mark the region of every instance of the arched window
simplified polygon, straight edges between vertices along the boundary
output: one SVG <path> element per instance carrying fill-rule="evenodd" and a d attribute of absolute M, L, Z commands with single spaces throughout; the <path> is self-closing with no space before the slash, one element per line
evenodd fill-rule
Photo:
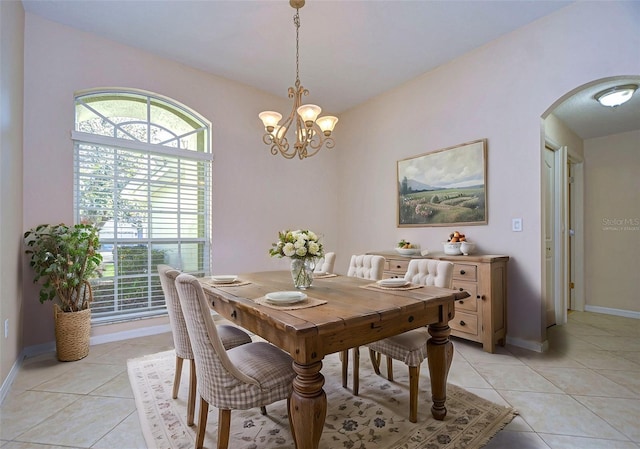
<path fill-rule="evenodd" d="M 75 129 L 72 133 L 75 153 L 74 198 L 76 222 L 94 223 L 99 229 L 102 256 L 104 260 L 100 278 L 94 280 L 93 321 L 102 322 L 165 313 L 165 305 L 156 266 L 163 263 L 197 275 L 204 275 L 210 272 L 211 174 L 210 123 L 195 112 L 174 101 L 144 91 L 119 89 L 82 92 L 75 96 Z"/>

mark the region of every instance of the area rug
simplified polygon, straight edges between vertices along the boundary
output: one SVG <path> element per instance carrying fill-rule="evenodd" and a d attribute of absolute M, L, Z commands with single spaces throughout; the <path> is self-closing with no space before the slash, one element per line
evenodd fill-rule
<path fill-rule="evenodd" d="M 325 389 L 328 400 L 328 410 L 320 445 L 321 449 L 479 449 L 514 418 L 516 411 L 500 406 L 449 383 L 447 389 L 447 416 L 442 422 L 432 418 L 427 364 L 421 371 L 418 423 L 411 423 L 408 418 L 409 411 L 408 368 L 396 362 L 394 383 L 373 373 L 368 358 L 362 357 L 360 373 L 360 396 L 356 397 L 341 385 L 341 365 L 336 354 L 324 358 L 322 372 L 325 377 Z M 186 401 L 189 372 L 185 363 L 179 395 L 175 400 L 171 398 L 176 357 L 172 350 L 128 361 L 128 371 L 145 440 L 149 449 L 189 449 L 194 447 L 196 426 L 189 427 L 186 423 Z M 261 415 L 260 410 L 232 411 L 229 449 L 295 449 L 290 433 L 285 400 L 267 406 L 267 416 Z M 207 449 L 216 449 L 218 410 L 210 406 L 205 443 Z"/>

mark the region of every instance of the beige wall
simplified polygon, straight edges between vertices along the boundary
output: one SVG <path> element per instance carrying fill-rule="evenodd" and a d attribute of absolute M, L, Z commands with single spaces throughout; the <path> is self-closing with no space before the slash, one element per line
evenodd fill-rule
<path fill-rule="evenodd" d="M 0 128 L 0 268 L 0 383 L 5 381 L 18 357 L 22 348 L 21 329 L 22 293 L 20 264 L 22 244 L 22 176 L 23 114 L 23 55 L 24 13 L 21 2 L 10 2 L 0 1 Z M 7 339 L 4 335 L 4 320 L 8 320 L 9 329 Z"/>
<path fill-rule="evenodd" d="M 640 304 L 636 287 L 638 274 L 638 256 L 640 252 L 640 203 L 638 196 L 640 189 L 640 130 L 603 137 L 585 140 L 585 272 L 586 286 L 585 310 L 597 310 L 601 308 L 634 312 L 640 317 Z"/>
<path fill-rule="evenodd" d="M 25 45 L 25 100 L 24 181 L 24 227 L 29 228 L 43 222 L 73 222 L 73 145 L 70 138 L 74 117 L 74 91 L 107 86 L 139 88 L 170 97 L 192 108 L 212 122 L 213 149 L 215 158 L 213 174 L 213 270 L 218 273 L 279 269 L 285 266 L 287 261 L 269 258 L 268 251 L 281 229 L 304 227 L 323 235 L 326 247 L 334 250 L 337 240 L 337 221 L 334 214 L 337 195 L 336 155 L 339 150 L 326 151 L 305 161 L 289 160 L 271 155 L 267 146 L 262 143 L 263 128 L 257 114 L 262 110 L 274 108 L 285 113 L 291 106 L 287 98 L 278 98 L 249 87 L 187 67 L 171 61 L 27 14 Z M 23 281 L 25 302 L 25 345 L 30 346 L 53 341 L 53 329 L 51 305 L 40 305 L 36 299 L 37 293 L 29 278 Z M 104 328 L 95 328 L 94 335 L 107 333 Z"/>
<path fill-rule="evenodd" d="M 584 141 L 570 129 L 559 119 L 555 115 L 551 114 L 544 120 L 544 131 L 545 137 L 549 138 L 556 144 L 560 146 L 566 146 L 568 154 L 580 160 L 584 158 Z"/>
<path fill-rule="evenodd" d="M 344 264 L 347 254 L 389 248 L 402 238 L 436 251 L 453 227 L 397 228 L 396 223 L 396 162 L 400 159 L 482 138 L 488 139 L 488 226 L 454 226 L 478 244 L 479 251 L 510 255 L 508 282 L 508 336 L 510 341 L 534 347 L 544 341 L 542 291 L 541 164 L 543 141 L 540 118 L 555 102 L 576 88 L 594 80 L 611 76 L 640 73 L 640 57 L 619 58 L 620 54 L 637 55 L 640 47 L 639 10 L 633 2 L 579 2 L 482 47 L 342 115 L 340 124 L 349 132 L 341 136 L 338 169 L 340 173 L 340 235 L 338 264 Z M 511 232 L 511 219 L 523 218 L 523 232 Z"/>

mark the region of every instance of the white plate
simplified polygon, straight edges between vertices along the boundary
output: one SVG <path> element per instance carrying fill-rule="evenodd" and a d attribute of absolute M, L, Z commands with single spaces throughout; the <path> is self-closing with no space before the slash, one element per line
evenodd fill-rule
<path fill-rule="evenodd" d="M 409 282 L 402 278 L 392 278 L 390 279 L 385 279 L 377 281 L 377 284 L 382 287 L 403 287 L 410 283 Z"/>
<path fill-rule="evenodd" d="M 235 275 L 213 275 L 215 276 L 211 276 L 211 278 L 212 282 L 222 284 L 227 284 L 235 282 L 237 280 L 237 276 Z"/>
<path fill-rule="evenodd" d="M 280 291 L 266 294 L 265 297 L 268 302 L 275 304 L 292 304 L 303 301 L 307 298 L 307 294 L 297 291 Z"/>

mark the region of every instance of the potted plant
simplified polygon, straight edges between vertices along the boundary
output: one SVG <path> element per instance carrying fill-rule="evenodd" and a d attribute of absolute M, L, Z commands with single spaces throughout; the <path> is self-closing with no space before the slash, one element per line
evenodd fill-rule
<path fill-rule="evenodd" d="M 79 360 L 88 354 L 89 348 L 91 312 L 89 306 L 93 298 L 89 279 L 96 276 L 103 257 L 98 251 L 99 245 L 98 231 L 95 226 L 88 224 L 77 224 L 73 226 L 42 224 L 25 232 L 24 237 L 29 263 L 35 272 L 34 283 L 41 283 L 39 298 L 41 303 L 55 300 L 54 314 L 57 358 L 61 361 Z"/>

